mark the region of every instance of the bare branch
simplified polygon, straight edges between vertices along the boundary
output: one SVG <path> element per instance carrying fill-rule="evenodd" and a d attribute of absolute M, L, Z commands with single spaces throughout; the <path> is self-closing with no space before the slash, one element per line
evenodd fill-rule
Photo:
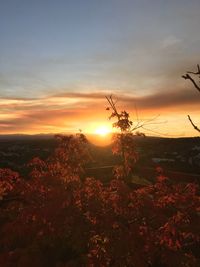
<path fill-rule="evenodd" d="M 189 79 L 193 84 L 196 89 L 200 92 L 200 88 L 192 77 L 188 74 L 184 75 L 181 77 L 185 79 L 185 80 Z"/>
<path fill-rule="evenodd" d="M 197 72 L 188 71 L 186 72 L 192 74 L 196 75 L 200 75 L 200 68 L 198 63 L 197 66 Z"/>
<path fill-rule="evenodd" d="M 189 74 L 196 75 L 198 75 L 200 79 L 200 67 L 198 63 L 197 65 L 197 71 L 195 72 L 189 71 L 184 75 L 181 77 L 185 79 L 185 80 L 189 79 L 197 90 L 198 90 L 199 93 L 200 91 L 200 87 L 197 83 Z M 188 114 L 188 118 L 193 127 L 196 131 L 200 132 L 200 130 L 193 122 L 190 116 Z"/>
<path fill-rule="evenodd" d="M 200 130 L 193 122 L 190 116 L 188 114 L 188 118 L 194 129 L 198 131 L 199 133 L 200 131 Z"/>
<path fill-rule="evenodd" d="M 120 119 L 120 115 L 117 110 L 115 104 L 117 103 L 114 103 L 112 96 L 111 94 L 109 97 L 107 95 L 106 98 L 110 106 L 114 112 L 118 119 Z"/>

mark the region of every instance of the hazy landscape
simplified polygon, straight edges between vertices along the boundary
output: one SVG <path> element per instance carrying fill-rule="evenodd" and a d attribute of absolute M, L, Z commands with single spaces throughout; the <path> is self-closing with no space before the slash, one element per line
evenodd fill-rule
<path fill-rule="evenodd" d="M 134 142 L 137 150 L 139 154 L 139 158 L 135 167 L 135 172 L 141 172 L 145 169 L 147 172 L 148 167 L 151 174 L 151 169 L 155 170 L 156 166 L 161 166 L 167 171 L 172 171 L 188 175 L 189 180 L 190 176 L 197 175 L 198 183 L 200 178 L 200 137 L 184 138 L 172 138 L 150 137 L 135 137 Z M 53 135 L 7 135 L 3 136 L 0 136 L 0 167 L 10 168 L 21 173 L 26 172 L 27 164 L 30 162 L 32 158 L 37 157 L 44 159 L 53 153 L 57 143 Z M 105 146 L 98 146 L 90 143 L 90 150 L 92 159 L 88 166 L 88 170 L 94 168 L 92 175 L 95 176 L 95 170 L 98 174 L 101 168 L 108 168 L 108 172 L 112 173 L 112 167 L 120 161 L 112 152 L 112 144 Z M 172 176 L 176 174 L 172 172 Z M 92 170 L 90 170 L 91 175 Z"/>

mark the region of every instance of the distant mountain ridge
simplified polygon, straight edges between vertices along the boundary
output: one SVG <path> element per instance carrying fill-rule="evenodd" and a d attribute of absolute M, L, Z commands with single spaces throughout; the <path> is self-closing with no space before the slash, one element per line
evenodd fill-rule
<path fill-rule="evenodd" d="M 45 133 L 41 133 L 39 134 L 0 134 L 0 140 L 26 140 L 45 139 L 51 139 L 55 137 L 55 135 L 60 134 L 67 135 L 72 134 L 74 133 L 51 133 L 43 134 Z M 134 137 L 138 140 L 139 139 L 147 138 L 148 140 L 152 139 L 157 140 L 161 139 L 161 140 L 165 139 L 168 140 L 172 139 L 173 140 L 200 140 L 200 138 L 199 136 L 193 137 L 179 137 L 175 138 L 169 137 L 148 136 L 144 137 L 136 136 Z M 95 134 L 85 134 L 88 138 L 92 136 L 98 136 Z"/>
<path fill-rule="evenodd" d="M 0 140 L 26 140 L 43 139 L 50 139 L 54 138 L 55 134 L 35 134 L 31 135 L 27 134 L 0 134 Z"/>

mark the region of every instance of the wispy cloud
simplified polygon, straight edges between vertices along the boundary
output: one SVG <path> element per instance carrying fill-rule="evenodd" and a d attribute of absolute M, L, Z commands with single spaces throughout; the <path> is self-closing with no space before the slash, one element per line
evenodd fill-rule
<path fill-rule="evenodd" d="M 0 117 L 0 123 L 1 133 L 18 132 L 44 132 L 75 131 L 80 128 L 84 128 L 87 124 L 98 121 L 106 120 L 108 115 L 105 110 L 107 105 L 105 97 L 108 93 L 97 92 L 92 94 L 86 93 L 64 92 L 40 98 L 0 98 L 0 105 L 1 112 Z M 199 99 L 196 94 L 196 90 L 181 90 L 166 92 L 168 91 L 158 92 L 153 94 L 140 97 L 134 96 L 131 94 L 119 94 L 113 96 L 118 100 L 118 104 L 120 108 L 126 109 L 131 112 L 135 112 L 136 105 L 140 112 L 140 116 L 148 116 L 148 114 L 155 114 L 162 113 L 166 115 L 168 113 L 172 110 L 180 114 L 180 111 L 184 118 L 185 116 L 183 110 L 195 111 L 199 105 Z"/>
<path fill-rule="evenodd" d="M 171 35 L 167 37 L 162 41 L 162 47 L 164 48 L 168 48 L 172 49 L 171 48 L 179 46 L 181 44 L 182 40 L 172 35 Z"/>

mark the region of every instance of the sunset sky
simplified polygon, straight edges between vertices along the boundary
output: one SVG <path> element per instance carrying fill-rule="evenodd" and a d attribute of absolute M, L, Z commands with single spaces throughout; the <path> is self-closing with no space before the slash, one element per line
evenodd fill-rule
<path fill-rule="evenodd" d="M 133 122 L 138 115 L 140 122 L 158 116 L 154 124 L 148 125 L 149 131 L 143 129 L 147 134 L 179 137 L 194 136 L 198 133 L 193 129 L 186 117 L 189 113 L 195 122 L 200 125 L 200 95 L 197 90 L 193 88 L 189 81 L 185 81 L 180 76 L 188 70 L 196 70 L 196 64 L 200 62 L 200 0 L 194 0 L 72 0 L 0 0 L 0 134 L 19 133 L 30 133 L 76 132 L 80 129 L 91 134 L 101 125 L 106 125 L 110 128 L 111 122 L 107 120 L 109 114 L 105 109 L 107 105 L 105 96 L 112 94 L 118 101 L 119 110 L 124 109 L 130 112 Z"/>

